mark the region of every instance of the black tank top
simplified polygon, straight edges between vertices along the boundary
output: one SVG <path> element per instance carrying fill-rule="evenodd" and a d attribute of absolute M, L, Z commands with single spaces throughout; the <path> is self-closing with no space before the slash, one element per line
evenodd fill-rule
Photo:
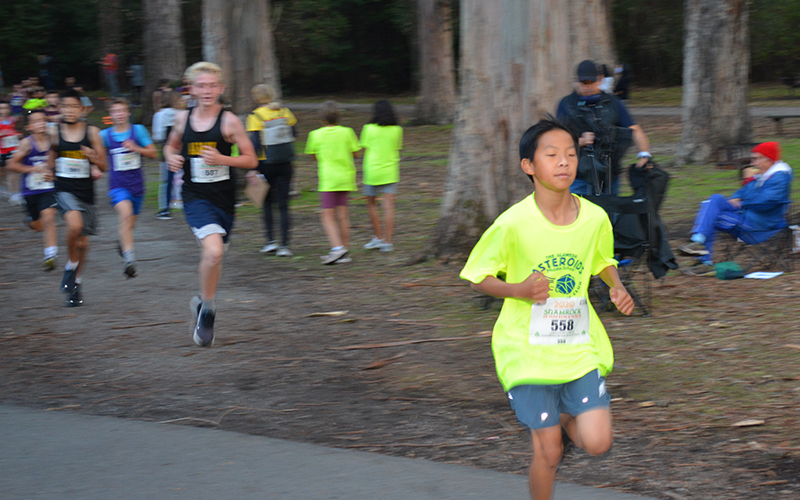
<path fill-rule="evenodd" d="M 193 130 L 191 124 L 191 115 L 195 108 L 189 110 L 182 141 L 182 147 L 181 154 L 184 158 L 182 197 L 185 202 L 201 199 L 206 200 L 230 214 L 235 213 L 235 196 L 236 186 L 234 168 L 227 166 L 210 166 L 204 165 L 200 156 L 202 152 L 202 146 L 210 146 L 216 148 L 222 155 L 230 156 L 232 144 L 225 141 L 221 129 L 222 117 L 225 110 L 221 110 L 212 128 L 205 132 L 198 132 Z"/>
<path fill-rule="evenodd" d="M 79 199 L 89 204 L 94 204 L 94 182 L 91 177 L 91 169 L 89 165 L 88 176 L 84 176 L 86 172 L 84 165 L 88 163 L 88 159 L 81 150 L 81 146 L 92 147 L 88 137 L 88 125 L 85 125 L 83 138 L 78 142 L 70 142 L 65 140 L 61 133 L 61 127 L 59 125 L 56 166 L 55 187 L 56 191 L 68 192 L 74 195 Z"/>

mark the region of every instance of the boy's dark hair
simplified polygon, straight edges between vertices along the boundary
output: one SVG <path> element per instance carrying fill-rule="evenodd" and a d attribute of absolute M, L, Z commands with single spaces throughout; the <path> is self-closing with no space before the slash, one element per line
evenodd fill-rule
<path fill-rule="evenodd" d="M 532 162 L 538 146 L 539 139 L 546 133 L 553 130 L 562 130 L 570 134 L 573 140 L 577 155 L 581 154 L 577 136 L 573 130 L 566 124 L 558 120 L 548 113 L 545 117 L 525 131 L 520 140 L 519 148 L 520 160 L 527 159 Z M 532 182 L 534 177 L 528 175 Z"/>
<path fill-rule="evenodd" d="M 46 119 L 47 115 L 44 109 L 45 108 L 35 108 L 37 109 L 33 109 L 28 112 L 25 118 L 26 122 L 26 124 L 30 122 L 31 117 L 35 115 L 36 114 L 41 114 L 45 116 Z"/>
<path fill-rule="evenodd" d="M 81 99 L 81 94 L 74 88 L 70 88 L 63 90 L 60 94 L 60 99 L 71 98 L 77 99 L 79 102 Z"/>
<path fill-rule="evenodd" d="M 335 125 L 338 123 L 339 115 L 339 109 L 337 103 L 334 101 L 327 101 L 322 105 L 321 112 L 321 117 L 323 121 L 330 125 Z"/>
<path fill-rule="evenodd" d="M 373 105 L 373 114 L 370 123 L 376 124 L 382 126 L 399 125 L 393 108 L 388 100 L 380 100 Z"/>

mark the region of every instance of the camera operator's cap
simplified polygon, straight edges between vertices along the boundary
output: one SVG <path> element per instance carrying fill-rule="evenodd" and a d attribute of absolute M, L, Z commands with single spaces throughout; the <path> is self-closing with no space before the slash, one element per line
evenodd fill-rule
<path fill-rule="evenodd" d="M 774 141 L 757 144 L 750 152 L 759 153 L 765 156 L 775 162 L 780 160 L 781 156 L 781 148 L 779 143 Z"/>
<path fill-rule="evenodd" d="M 585 81 L 589 80 L 593 81 L 597 81 L 598 75 L 597 67 L 593 61 L 589 60 L 583 60 L 578 66 L 577 73 L 578 81 Z"/>

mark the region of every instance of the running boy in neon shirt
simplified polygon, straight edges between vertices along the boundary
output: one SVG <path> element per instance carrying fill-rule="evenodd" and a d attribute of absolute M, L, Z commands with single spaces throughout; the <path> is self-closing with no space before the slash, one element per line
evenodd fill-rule
<path fill-rule="evenodd" d="M 32 134 L 22 140 L 9 161 L 8 168 L 22 174 L 21 191 L 25 201 L 26 217 L 30 228 L 37 232 L 43 232 L 44 248 L 44 269 L 51 272 L 55 267 L 58 250 L 57 241 L 57 229 L 55 223 L 56 205 L 52 175 L 48 167 L 51 145 L 47 130 L 48 120 L 44 110 L 38 109 L 32 111 L 27 118 L 26 130 Z"/>
<path fill-rule="evenodd" d="M 605 377 L 612 369 L 613 353 L 607 334 L 588 300 L 587 289 L 591 275 L 599 275 L 610 287 L 610 299 L 626 316 L 632 312 L 634 303 L 619 279 L 613 254 L 612 226 L 605 212 L 595 205 L 570 193 L 569 188 L 576 176 L 578 160 L 578 141 L 564 126 L 553 119 L 544 119 L 526 131 L 520 142 L 521 169 L 534 181 L 535 192 L 500 215 L 475 246 L 461 274 L 477 291 L 506 300 L 494 328 L 492 346 L 498 375 L 519 421 L 532 430 L 533 460 L 530 469 L 530 489 L 533 500 L 551 499 L 557 468 L 563 452 L 561 432 L 562 426 L 576 445 L 593 455 L 605 453 L 612 444 L 610 397 L 605 388 Z"/>
<path fill-rule="evenodd" d="M 109 180 L 108 197 L 118 216 L 119 249 L 125 263 L 123 272 L 130 278 L 135 277 L 137 272 L 134 245 L 133 231 L 142 206 L 144 195 L 144 176 L 142 166 L 142 156 L 152 159 L 156 159 L 157 151 L 145 127 L 141 125 L 131 125 L 129 103 L 126 98 L 114 98 L 108 108 L 115 126 L 104 130 L 99 134 L 109 155 Z"/>
<path fill-rule="evenodd" d="M 183 170 L 183 186 L 184 216 L 202 247 L 199 269 L 201 294 L 190 302 L 193 318 L 193 340 L 198 346 L 207 347 L 213 345 L 215 313 L 214 297 L 222 269 L 222 260 L 233 225 L 235 213 L 235 171 L 229 167 L 253 169 L 258 165 L 257 156 L 241 122 L 234 114 L 223 109 L 219 101 L 225 89 L 220 66 L 206 62 L 199 62 L 188 68 L 184 74 L 191 84 L 191 92 L 197 103 L 195 108 L 178 113 L 164 149 L 164 156 L 170 170 L 176 172 Z M 238 144 L 239 157 L 230 157 L 232 144 Z"/>
<path fill-rule="evenodd" d="M 51 136 L 52 146 L 49 167 L 55 174 L 56 203 L 67 225 L 67 234 L 68 260 L 61 286 L 63 292 L 67 294 L 66 305 L 72 307 L 83 305 L 82 290 L 82 272 L 84 268 L 89 246 L 89 236 L 97 233 L 99 218 L 94 202 L 94 181 L 101 178 L 106 168 L 106 154 L 97 128 L 80 121 L 84 113 L 80 94 L 72 88 L 62 92 L 59 106 L 63 119 L 56 131 Z"/>

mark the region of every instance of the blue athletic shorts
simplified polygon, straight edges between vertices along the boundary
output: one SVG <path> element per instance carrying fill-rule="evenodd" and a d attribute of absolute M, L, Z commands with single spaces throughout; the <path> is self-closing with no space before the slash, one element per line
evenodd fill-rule
<path fill-rule="evenodd" d="M 388 183 L 390 184 L 377 185 L 373 185 L 363 184 L 363 194 L 366 196 L 376 196 L 381 193 L 396 194 L 397 190 L 397 183 Z"/>
<path fill-rule="evenodd" d="M 223 243 L 227 243 L 233 227 L 234 219 L 234 214 L 230 214 L 207 200 L 193 200 L 184 202 L 183 210 L 186 222 L 190 225 L 195 236 L 199 241 L 212 234 L 223 234 Z"/>
<path fill-rule="evenodd" d="M 144 196 L 134 196 L 127 188 L 115 188 L 108 191 L 108 197 L 112 206 L 114 206 L 119 203 L 127 200 L 132 202 L 134 215 L 138 215 L 140 214 Z"/>
<path fill-rule="evenodd" d="M 511 388 L 508 393 L 509 402 L 516 415 L 519 422 L 530 429 L 540 429 L 560 425 L 560 413 L 568 413 L 574 417 L 589 410 L 600 408 L 608 408 L 610 404 L 610 395 L 606 389 L 605 378 L 600 376 L 599 370 L 593 370 L 580 378 L 567 383 L 550 385 L 522 385 Z"/>

